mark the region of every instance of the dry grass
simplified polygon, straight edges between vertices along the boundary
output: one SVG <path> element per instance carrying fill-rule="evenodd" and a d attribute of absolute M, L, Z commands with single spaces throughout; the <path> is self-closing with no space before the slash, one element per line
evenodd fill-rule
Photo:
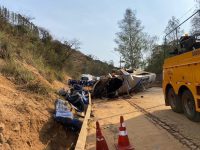
<path fill-rule="evenodd" d="M 26 85 L 22 87 L 24 88 L 22 89 L 27 90 L 34 93 L 42 95 L 48 95 L 48 92 L 49 94 L 52 90 L 52 89 L 42 84 L 38 81 L 34 81 L 30 82 Z"/>
<path fill-rule="evenodd" d="M 48 95 L 48 94 L 51 90 L 52 89 L 48 87 L 41 83 L 40 81 L 36 80 L 35 76 L 29 71 L 22 66 L 17 63 L 13 61 L 7 61 L 5 65 L 0 70 L 3 75 L 7 77 L 15 83 L 19 85 L 20 85 L 20 89 L 38 94 L 44 95 Z"/>
<path fill-rule="evenodd" d="M 25 84 L 29 82 L 34 80 L 36 78 L 31 74 L 32 73 L 28 71 L 20 65 L 16 63 L 13 61 L 7 61 L 6 63 L 1 69 L 2 74 L 7 77 L 14 77 L 14 82 L 18 84 Z"/>

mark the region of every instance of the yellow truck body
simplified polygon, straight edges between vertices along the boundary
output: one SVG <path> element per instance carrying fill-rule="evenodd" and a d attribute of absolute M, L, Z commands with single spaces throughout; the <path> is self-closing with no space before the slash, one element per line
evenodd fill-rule
<path fill-rule="evenodd" d="M 200 89 L 200 48 L 195 50 L 191 51 L 178 55 L 165 59 L 163 67 L 163 90 L 165 97 L 165 101 L 166 105 L 170 105 L 175 112 L 184 112 L 188 118 L 194 121 L 200 121 Z M 188 114 L 187 110 L 187 106 L 189 110 L 191 106 L 192 114 Z M 188 102 L 188 107 L 187 104 L 187 100 Z M 193 98 L 194 103 L 192 101 Z M 192 108 L 193 106 L 194 105 L 194 108 Z M 191 103 L 190 101 L 191 98 Z"/>

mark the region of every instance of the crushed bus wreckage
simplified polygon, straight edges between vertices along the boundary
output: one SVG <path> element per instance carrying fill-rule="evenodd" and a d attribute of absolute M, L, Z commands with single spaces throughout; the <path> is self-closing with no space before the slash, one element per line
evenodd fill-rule
<path fill-rule="evenodd" d="M 117 97 L 121 95 L 128 94 L 128 95 L 133 92 L 138 92 L 143 91 L 148 88 L 151 87 L 154 82 L 156 78 L 156 75 L 157 74 L 144 71 L 135 71 L 129 72 L 131 71 L 125 71 L 124 69 L 120 69 L 120 70 L 113 71 L 112 74 L 107 75 L 109 76 L 100 77 L 100 80 L 99 80 L 94 84 L 92 93 L 92 97 L 96 98 L 100 98 L 104 97 L 111 98 Z"/>

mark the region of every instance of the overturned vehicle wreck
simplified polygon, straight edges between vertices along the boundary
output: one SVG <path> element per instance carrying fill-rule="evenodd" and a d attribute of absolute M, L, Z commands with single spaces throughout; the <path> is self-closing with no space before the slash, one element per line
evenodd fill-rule
<path fill-rule="evenodd" d="M 123 80 L 119 78 L 115 77 L 104 77 L 102 78 L 98 81 L 96 83 L 93 88 L 92 97 L 96 98 L 109 97 L 109 98 L 117 96 L 117 95 L 116 91 L 122 86 L 123 82 Z"/>
<path fill-rule="evenodd" d="M 148 72 L 142 71 L 132 72 L 128 72 L 123 69 L 121 69 L 112 72 L 112 75 L 110 74 L 107 76 L 99 78 L 101 79 L 95 83 L 93 87 L 92 97 L 97 98 L 102 98 L 104 97 L 109 98 L 113 98 L 117 97 L 121 95 L 128 94 L 128 95 L 133 92 L 138 92 L 143 91 L 148 88 L 154 83 L 156 76 L 156 74 Z"/>

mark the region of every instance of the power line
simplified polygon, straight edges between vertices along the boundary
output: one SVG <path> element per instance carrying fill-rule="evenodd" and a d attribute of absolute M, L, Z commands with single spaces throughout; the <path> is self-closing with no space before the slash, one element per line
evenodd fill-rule
<path fill-rule="evenodd" d="M 190 12 L 196 10 L 194 9 L 196 6 L 196 4 L 195 4 L 187 11 L 179 18 L 178 19 L 179 21 L 184 17 L 190 13 Z M 160 38 L 160 37 L 164 35 L 162 34 L 161 33 L 158 37 Z M 199 0 L 199 1 L 200 1 L 200 0 Z"/>
<path fill-rule="evenodd" d="M 194 4 L 190 9 L 179 18 L 178 19 L 179 21 L 189 13 L 193 10 L 194 12 L 193 8 L 194 9 L 195 6 L 196 8 L 196 4 Z"/>
<path fill-rule="evenodd" d="M 182 25 L 186 22 L 193 17 L 198 13 L 200 12 L 200 10 L 198 10 L 189 17 L 181 23 L 175 28 L 165 35 L 165 38 L 174 31 L 176 30 Z"/>

